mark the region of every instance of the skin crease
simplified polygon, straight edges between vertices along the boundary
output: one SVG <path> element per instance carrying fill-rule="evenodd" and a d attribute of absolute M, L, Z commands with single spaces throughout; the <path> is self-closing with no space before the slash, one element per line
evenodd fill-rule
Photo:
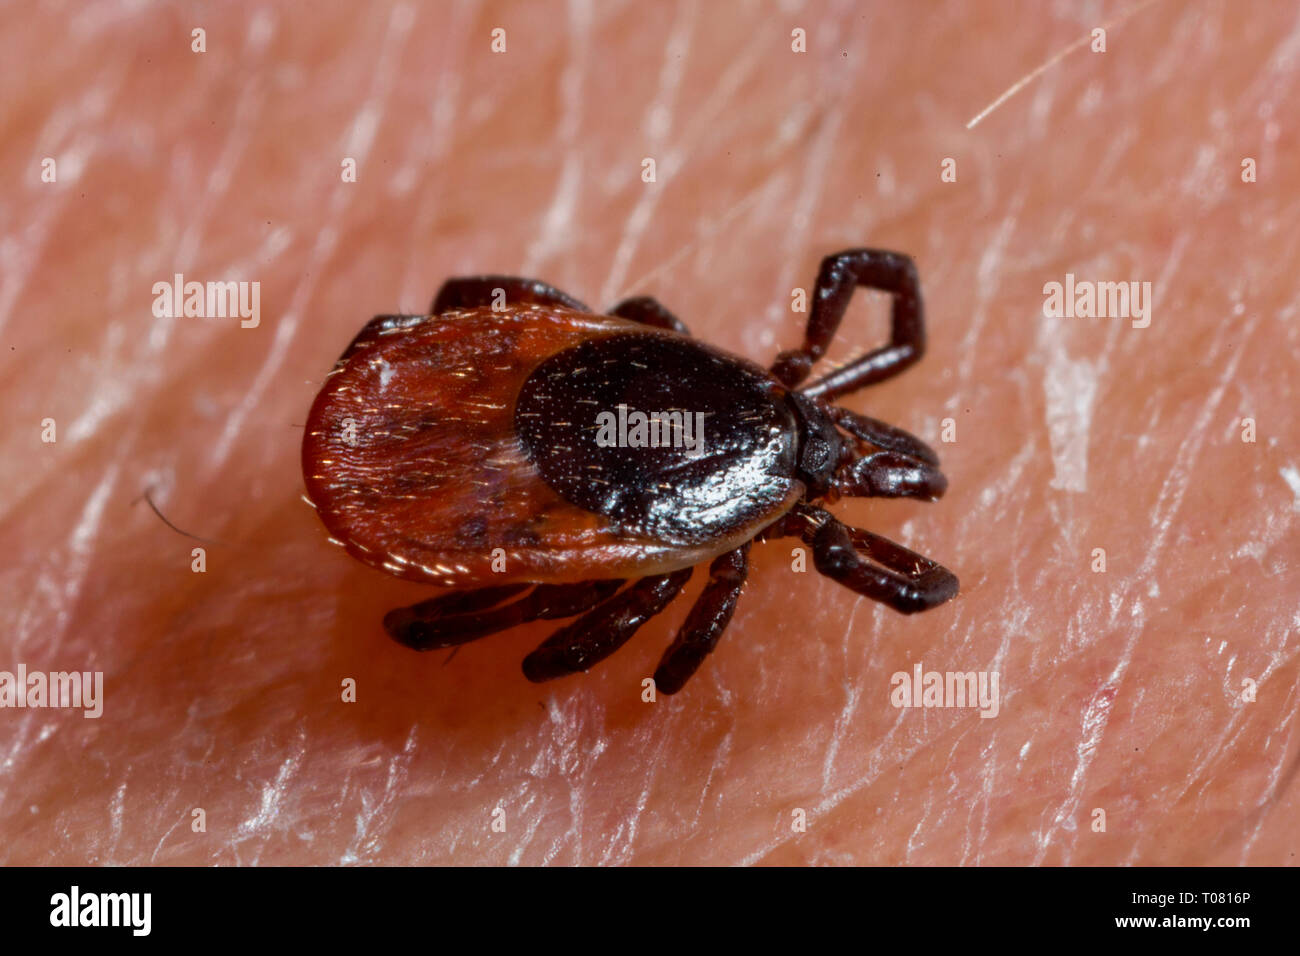
<path fill-rule="evenodd" d="M 269 9 L 235 3 L 177 9 L 11 7 L 5 14 L 0 283 L 0 442 L 0 668 L 103 670 L 103 718 L 62 710 L 0 710 L 0 863 L 129 864 L 1290 864 L 1296 862 L 1300 467 L 1296 418 L 1298 244 L 1296 11 L 1284 3 L 1154 2 L 1120 23 L 1125 4 L 885 6 L 574 3 Z M 298 455 L 305 412 L 336 356 L 374 313 L 423 311 L 446 276 L 496 271 L 540 277 L 600 308 L 631 294 L 655 294 L 705 340 L 765 364 L 802 336 L 790 290 L 810 287 L 822 255 L 861 244 L 903 250 L 917 259 L 927 305 L 930 351 L 912 371 L 843 403 L 913 431 L 938 447 L 951 488 L 942 502 L 840 501 L 831 510 L 946 564 L 963 582 L 955 601 L 907 618 L 791 565 L 791 541 L 754 546 L 750 582 L 718 650 L 681 694 L 644 704 L 640 689 L 705 578 L 698 569 L 685 597 L 591 674 L 542 685 L 524 681 L 520 659 L 558 625 L 536 624 L 447 653 L 414 654 L 381 632 L 383 612 L 434 593 L 368 569 L 332 546 L 302 495 Z M 152 316 L 152 284 L 179 272 L 191 279 L 260 281 L 262 323 Z M 1000 713 L 892 708 L 889 676 L 924 668 L 1000 672 Z M 1152 320 L 1043 317 L 1044 283 L 1078 279 L 1152 282 Z M 885 340 L 885 299 L 858 294 L 829 358 L 839 363 Z M 1106 53 L 1078 46 L 969 130 L 966 125 L 1006 88 L 1108 22 Z M 190 571 L 192 541 L 166 528 L 138 498 L 146 487 L 175 525 L 209 539 L 206 573 Z M 192 27 L 206 27 L 207 53 L 190 52 Z M 507 30 L 507 53 L 489 52 L 492 28 Z M 790 52 L 793 28 L 807 30 L 809 53 Z M 57 159 L 58 182 L 39 181 L 44 156 Z M 357 159 L 358 182 L 340 182 L 340 161 Z M 1258 183 L 1241 182 L 1242 158 L 1257 160 Z M 956 158 L 957 182 L 939 181 L 943 158 Z M 57 443 L 39 440 L 45 417 L 57 420 Z M 657 160 L 657 182 L 640 181 L 643 158 Z"/>

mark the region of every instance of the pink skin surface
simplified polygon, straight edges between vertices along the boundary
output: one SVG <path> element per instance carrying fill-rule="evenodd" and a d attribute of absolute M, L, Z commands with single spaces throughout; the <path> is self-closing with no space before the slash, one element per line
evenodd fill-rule
<path fill-rule="evenodd" d="M 0 709 L 0 863 L 197 864 L 380 863 L 535 864 L 1292 864 L 1296 858 L 1300 600 L 1298 399 L 1300 19 L 1288 4 L 1210 2 L 1089 5 L 1087 16 L 1032 2 L 888 6 L 574 3 L 353 6 L 9 7 L 3 15 L 0 165 L 0 408 L 0 669 L 103 671 L 103 717 L 56 709 Z M 299 448 L 306 411 L 332 361 L 373 313 L 422 311 L 447 276 L 500 271 L 540 277 L 599 307 L 631 294 L 655 294 L 706 340 L 764 363 L 802 336 L 791 290 L 810 287 L 821 255 L 862 244 L 906 251 L 918 261 L 929 315 L 930 351 L 916 368 L 844 403 L 915 432 L 940 449 L 951 490 L 941 502 L 843 500 L 834 512 L 942 561 L 962 578 L 961 595 L 930 613 L 906 618 L 793 565 L 789 541 L 754 547 L 750 582 L 719 649 L 681 694 L 645 704 L 640 687 L 688 609 L 683 599 L 590 674 L 539 686 L 523 680 L 519 662 L 555 625 L 534 625 L 468 645 L 452 660 L 395 646 L 379 627 L 383 612 L 433 593 L 368 569 L 331 545 L 302 493 Z M 924 669 L 999 673 L 999 713 L 891 706 L 890 676 Z M 153 316 L 154 282 L 187 279 L 260 281 L 261 321 Z M 1151 319 L 1045 317 L 1044 284 L 1078 280 L 1151 282 Z M 884 340 L 885 300 L 859 294 L 828 361 L 840 363 Z M 147 487 L 175 525 L 208 539 L 205 573 L 191 571 L 192 547 L 137 500 Z M 966 125 L 1009 87 L 1083 40 L 972 127 Z M 1093 52 L 1085 38 L 1106 23 L 1107 51 Z M 791 52 L 792 29 L 806 29 L 808 53 Z M 206 28 L 206 53 L 191 52 L 192 28 Z M 343 158 L 356 159 L 357 182 L 341 182 Z M 41 182 L 43 158 L 56 160 L 57 182 Z"/>

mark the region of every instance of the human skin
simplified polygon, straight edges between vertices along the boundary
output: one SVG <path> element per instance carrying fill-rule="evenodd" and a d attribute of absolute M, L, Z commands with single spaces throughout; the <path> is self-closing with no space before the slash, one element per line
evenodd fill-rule
<path fill-rule="evenodd" d="M 4 13 L 0 327 L 4 421 L 0 462 L 0 669 L 103 671 L 103 717 L 56 709 L 0 709 L 0 862 L 7 864 L 1293 864 L 1297 841 L 1300 454 L 1296 450 L 1297 287 L 1297 14 L 1285 4 L 1153 3 L 1137 11 L 1109 2 L 1067 19 L 1042 4 L 586 4 L 312 5 L 263 13 L 251 3 L 133 12 L 112 3 L 58 11 L 13 5 Z M 383 612 L 434 593 L 369 569 L 333 546 L 303 495 L 299 450 L 307 410 L 333 360 L 372 314 L 423 311 L 446 276 L 498 271 L 542 278 L 599 308 L 634 293 L 658 296 L 703 339 L 761 363 L 801 340 L 791 290 L 810 287 L 822 255 L 858 245 L 902 250 L 917 260 L 926 300 L 930 349 L 913 370 L 842 403 L 915 432 L 938 448 L 951 486 L 941 502 L 841 500 L 833 512 L 938 560 L 962 579 L 959 597 L 928 613 L 904 617 L 815 574 L 795 572 L 790 540 L 754 546 L 749 583 L 719 648 L 680 694 L 644 702 L 641 687 L 703 581 L 591 673 L 541 685 L 523 679 L 519 661 L 557 625 L 530 625 L 448 652 L 415 654 L 385 637 Z M 924 669 L 999 673 L 999 713 L 892 707 L 890 675 Z M 260 281 L 261 320 L 154 317 L 153 283 L 187 279 Z M 1044 285 L 1076 279 L 1152 283 L 1151 320 L 1045 317 Z M 858 294 L 825 368 L 884 341 L 884 297 Z M 1106 52 L 1077 47 L 968 129 L 1001 92 L 1106 23 Z M 139 498 L 147 488 L 166 518 L 207 545 L 172 531 Z M 792 29 L 807 30 L 807 53 L 791 52 Z M 57 160 L 57 182 L 41 182 L 42 158 Z M 192 28 L 206 29 L 206 53 L 191 52 Z M 343 158 L 356 159 L 357 182 L 341 181 Z"/>

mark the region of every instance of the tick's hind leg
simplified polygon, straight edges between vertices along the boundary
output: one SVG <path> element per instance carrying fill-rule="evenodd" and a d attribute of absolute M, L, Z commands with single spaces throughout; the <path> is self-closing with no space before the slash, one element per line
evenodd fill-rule
<path fill-rule="evenodd" d="M 689 330 L 674 314 L 652 297 L 643 296 L 626 299 L 614 307 L 608 314 L 640 323 L 649 326 L 670 330 L 683 335 L 690 335 Z"/>
<path fill-rule="evenodd" d="M 897 374 L 921 358 L 925 347 L 924 315 L 917 274 L 912 260 L 904 254 L 876 249 L 852 249 L 829 256 L 822 261 L 812 299 L 813 303 L 801 348 L 780 353 L 772 367 L 772 373 L 790 389 L 805 381 L 813 364 L 824 355 L 839 326 L 855 289 L 860 286 L 886 291 L 893 296 L 890 343 L 800 389 L 803 394 L 828 400 Z"/>
<path fill-rule="evenodd" d="M 531 585 L 509 585 L 479 589 L 442 596 L 410 607 L 391 611 L 384 617 L 384 627 L 393 639 L 416 650 L 430 650 L 463 644 L 517 625 L 535 620 L 570 617 L 588 610 L 610 597 L 624 582 L 620 580 L 598 580 L 562 585 L 538 585 L 522 598 L 509 604 L 500 603 Z"/>
<path fill-rule="evenodd" d="M 431 314 L 437 315 L 449 310 L 491 306 L 500 300 L 499 289 L 504 296 L 504 302 L 510 304 L 538 304 L 562 307 L 583 312 L 591 312 L 590 308 L 580 301 L 548 284 L 534 279 L 500 275 L 477 276 L 452 278 L 446 281 L 435 298 L 431 307 Z"/>
<path fill-rule="evenodd" d="M 741 547 L 715 558 L 710 567 L 710 579 L 693 606 L 672 644 L 663 656 L 654 675 L 656 690 L 668 694 L 677 693 L 714 648 L 731 620 L 748 572 L 747 557 L 750 546 L 748 542 Z"/>
<path fill-rule="evenodd" d="M 541 682 L 586 670 L 618 649 L 648 620 L 661 612 L 677 595 L 690 577 L 692 569 L 686 568 L 670 574 L 642 578 L 624 591 L 600 604 L 577 620 L 560 629 L 525 658 L 522 671 L 530 681 Z"/>
<path fill-rule="evenodd" d="M 385 618 L 386 623 L 391 619 L 394 623 L 406 620 L 432 621 L 441 618 L 486 610 L 533 587 L 528 582 L 468 590 L 460 590 L 423 601 L 412 606 L 391 611 Z"/>
<path fill-rule="evenodd" d="M 812 520 L 822 520 L 819 527 L 810 526 L 803 533 L 803 538 L 812 548 L 815 566 L 819 572 L 863 595 L 879 601 L 902 613 L 914 613 L 935 607 L 957 594 L 959 587 L 958 578 L 944 567 L 872 532 L 844 525 L 828 513 L 819 509 L 805 508 L 802 512 Z"/>

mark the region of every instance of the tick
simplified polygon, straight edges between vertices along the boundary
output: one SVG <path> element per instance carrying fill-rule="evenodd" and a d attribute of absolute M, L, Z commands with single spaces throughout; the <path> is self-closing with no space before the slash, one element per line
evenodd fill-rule
<path fill-rule="evenodd" d="M 523 660 L 524 676 L 539 682 L 586 670 L 612 653 L 677 596 L 697 566 L 708 562 L 708 580 L 653 676 L 658 691 L 676 693 L 712 651 L 731 618 L 747 575 L 751 541 L 796 536 L 809 546 L 817 572 L 905 614 L 930 609 L 957 594 L 958 578 L 940 565 L 869 531 L 844 525 L 819 505 L 846 495 L 938 499 L 948 486 L 931 447 L 900 428 L 832 404 L 835 399 L 898 374 L 919 360 L 925 348 L 924 309 L 912 259 L 895 252 L 856 248 L 829 256 L 821 264 L 802 347 L 780 353 L 769 370 L 692 339 L 683 323 L 651 297 L 629 298 L 602 316 L 547 283 L 503 275 L 448 279 L 426 315 L 385 315 L 370 320 L 344 352 L 311 407 L 302 449 L 307 494 L 334 540 L 362 562 L 397 576 L 456 590 L 385 615 L 384 628 L 396 641 L 418 650 L 452 647 L 532 620 L 573 618 Z M 813 364 L 825 354 L 858 285 L 893 296 L 889 343 L 808 382 Z"/>

